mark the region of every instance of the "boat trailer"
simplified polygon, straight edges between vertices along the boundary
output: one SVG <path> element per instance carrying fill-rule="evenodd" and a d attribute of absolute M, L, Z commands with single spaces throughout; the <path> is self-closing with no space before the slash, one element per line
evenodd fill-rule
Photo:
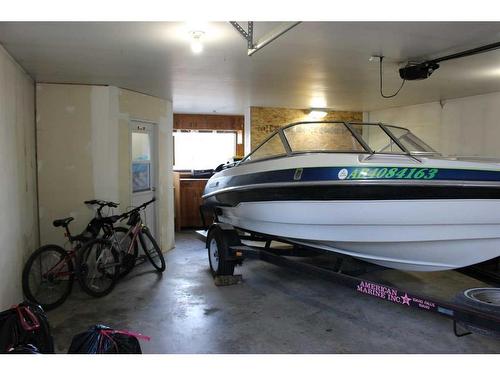
<path fill-rule="evenodd" d="M 231 265 L 230 272 L 217 273 L 210 264 L 217 285 L 226 285 L 238 283 L 242 279 L 241 275 L 233 275 L 234 265 L 241 265 L 244 259 L 249 258 L 258 259 L 278 266 L 287 268 L 348 287 L 365 296 L 369 296 L 407 307 L 436 314 L 452 320 L 454 333 L 458 338 L 475 332 L 500 339 L 500 314 L 496 312 L 484 311 L 459 303 L 444 301 L 400 289 L 362 278 L 357 275 L 345 273 L 341 268 L 341 260 L 334 269 L 327 268 L 290 259 L 289 256 L 303 256 L 307 254 L 311 255 L 311 251 L 318 253 L 325 252 L 318 249 L 292 244 L 282 239 L 244 231 L 222 223 L 215 223 L 206 231 L 197 231 L 198 237 L 204 241 L 210 253 L 210 241 L 216 241 L 220 260 Z M 272 241 L 294 245 L 290 250 L 271 248 Z M 264 246 L 246 245 L 240 241 L 264 242 Z M 219 237 L 210 234 L 213 230 L 220 233 Z M 458 325 L 466 329 L 460 332 Z"/>

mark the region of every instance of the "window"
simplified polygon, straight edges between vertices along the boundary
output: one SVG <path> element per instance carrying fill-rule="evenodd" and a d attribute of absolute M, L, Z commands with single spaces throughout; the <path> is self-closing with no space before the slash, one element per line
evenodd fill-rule
<path fill-rule="evenodd" d="M 149 133 L 144 133 L 132 132 L 132 190 L 134 193 L 148 191 L 151 189 L 151 154 L 150 137 Z"/>
<path fill-rule="evenodd" d="M 252 161 L 260 159 L 272 157 L 276 156 L 285 155 L 286 151 L 279 136 L 279 134 L 275 134 L 252 153 L 244 160 Z"/>
<path fill-rule="evenodd" d="M 385 125 L 389 130 L 401 143 L 405 147 L 411 152 L 418 153 L 438 153 L 417 137 L 411 133 L 408 129 L 393 126 Z"/>
<path fill-rule="evenodd" d="M 357 153 L 380 153 L 401 155 L 407 153 L 406 149 L 413 153 L 438 153 L 406 129 L 388 125 L 369 123 L 317 122 L 304 122 L 292 124 L 281 129 L 268 138 L 241 162 L 253 161 L 275 157 L 287 156 L 287 149 L 292 155 L 296 153 L 319 152 Z"/>
<path fill-rule="evenodd" d="M 237 139 L 236 132 L 180 132 L 178 131 L 174 133 L 174 170 L 199 170 L 214 169 L 219 165 L 228 161 L 236 155 L 236 143 Z"/>
<path fill-rule="evenodd" d="M 352 135 L 348 128 L 342 123 L 305 123 L 289 127 L 284 129 L 284 133 L 290 145 L 291 151 L 296 152 L 320 151 L 341 152 L 349 152 L 357 150 L 363 151 L 363 147 Z"/>
<path fill-rule="evenodd" d="M 355 125 L 357 129 L 361 129 L 362 138 L 368 145 L 372 150 L 379 153 L 383 153 L 404 154 L 404 152 L 390 137 L 380 126 L 376 125 L 371 125 L 359 124 Z"/>

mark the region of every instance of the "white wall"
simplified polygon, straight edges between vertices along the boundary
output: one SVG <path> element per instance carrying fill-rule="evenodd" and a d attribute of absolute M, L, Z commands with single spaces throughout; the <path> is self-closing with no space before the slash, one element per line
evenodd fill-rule
<path fill-rule="evenodd" d="M 21 273 L 25 260 L 38 245 L 38 227 L 36 197 L 36 185 L 34 83 L 0 45 L 0 311 L 22 301 Z"/>
<path fill-rule="evenodd" d="M 173 109 L 170 101 L 127 90 L 117 89 L 119 127 L 120 131 L 127 128 L 127 138 L 130 120 L 150 121 L 158 126 L 158 185 L 156 195 L 157 200 L 156 204 L 158 209 L 157 213 L 159 234 L 156 236 L 160 243 L 160 247 L 164 251 L 172 249 L 175 245 L 174 236 L 174 205 L 173 174 Z M 120 162 L 120 190 L 126 185 L 128 197 L 131 191 L 130 180 L 130 147 L 127 142 L 127 149 L 120 145 L 120 159 L 125 152 L 127 163 Z M 121 202 L 125 201 L 123 190 L 120 195 Z M 125 165 L 127 170 L 122 170 Z M 119 137 L 123 139 L 123 134 Z"/>
<path fill-rule="evenodd" d="M 407 127 L 434 148 L 446 155 L 500 157 L 500 92 L 468 97 L 424 104 L 373 111 L 365 113 L 364 120 L 374 122 L 380 122 Z"/>
<path fill-rule="evenodd" d="M 247 107 L 245 108 L 244 117 L 244 155 L 248 155 L 251 151 L 251 107 Z"/>
<path fill-rule="evenodd" d="M 124 210 L 131 204 L 130 147 L 129 123 L 133 119 L 151 122 L 158 125 L 158 134 L 159 168 L 157 198 L 159 233 L 158 239 L 163 250 L 168 250 L 174 247 L 172 152 L 172 132 L 173 116 L 171 102 L 115 87 L 84 85 L 52 84 L 37 84 L 37 124 L 39 208 L 41 242 L 63 245 L 65 241 L 61 229 L 52 227 L 52 221 L 57 218 L 71 216 L 75 218 L 70 228 L 74 234 L 82 231 L 95 212 L 82 204 L 86 200 L 95 198 L 120 202 L 120 210 Z"/>

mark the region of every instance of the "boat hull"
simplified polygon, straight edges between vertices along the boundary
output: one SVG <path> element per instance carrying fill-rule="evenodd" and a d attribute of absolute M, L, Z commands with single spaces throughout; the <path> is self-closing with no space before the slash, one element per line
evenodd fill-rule
<path fill-rule="evenodd" d="M 232 207 L 220 207 L 219 221 L 250 231 L 286 239 L 293 242 L 348 255 L 362 260 L 396 269 L 418 271 L 434 271 L 461 268 L 500 256 L 500 199 L 473 199 L 363 200 L 284 201 L 242 202 Z"/>

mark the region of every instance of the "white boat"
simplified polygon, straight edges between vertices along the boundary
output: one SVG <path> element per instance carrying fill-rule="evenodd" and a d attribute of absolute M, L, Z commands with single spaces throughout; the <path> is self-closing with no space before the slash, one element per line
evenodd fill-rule
<path fill-rule="evenodd" d="M 214 208 L 219 221 L 243 230 L 351 256 L 369 262 L 400 270 L 433 271 L 460 268 L 500 256 L 500 164 L 494 161 L 470 161 L 443 157 L 408 130 L 400 127 L 379 124 L 336 122 L 300 122 L 283 127 L 274 133 L 242 161 L 220 167 L 207 184 L 203 198 L 206 205 Z"/>

